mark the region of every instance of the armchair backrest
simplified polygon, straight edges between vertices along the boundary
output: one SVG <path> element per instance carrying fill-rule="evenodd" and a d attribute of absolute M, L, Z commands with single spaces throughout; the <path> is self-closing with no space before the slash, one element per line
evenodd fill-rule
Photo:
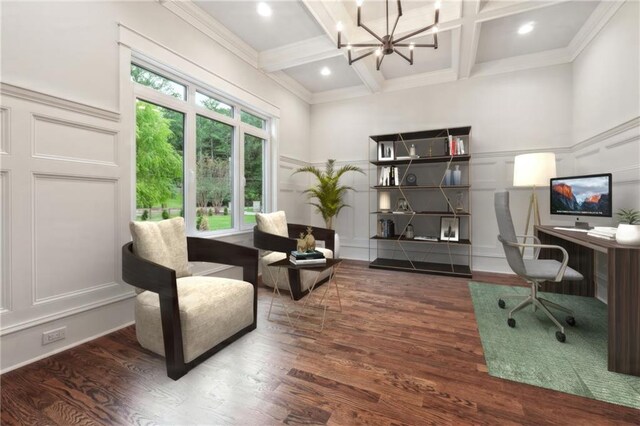
<path fill-rule="evenodd" d="M 494 193 L 494 207 L 499 230 L 498 240 L 502 243 L 506 258 L 510 267 L 517 275 L 526 276 L 526 270 L 520 249 L 508 243 L 518 243 L 509 207 L 509 193 L 506 191 Z"/>

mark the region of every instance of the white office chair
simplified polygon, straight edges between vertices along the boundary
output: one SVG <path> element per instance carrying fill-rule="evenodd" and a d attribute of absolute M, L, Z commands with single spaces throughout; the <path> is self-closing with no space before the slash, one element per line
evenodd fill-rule
<path fill-rule="evenodd" d="M 555 245 L 542 245 L 537 237 L 531 235 L 527 236 L 516 236 L 509 208 L 509 192 L 495 192 L 494 203 L 499 230 L 498 240 L 502 243 L 507 260 L 512 270 L 519 276 L 525 279 L 531 285 L 531 293 L 527 296 L 505 296 L 525 299 L 508 313 L 508 325 L 513 328 L 516 324 L 513 314 L 531 304 L 534 310 L 540 308 L 554 323 L 560 329 L 556 333 L 557 340 L 564 343 L 566 339 L 564 328 L 547 308 L 553 308 L 567 313 L 566 322 L 573 327 L 576 323 L 573 311 L 543 298 L 538 296 L 538 288 L 542 282 L 548 281 L 559 282 L 563 280 L 582 280 L 583 276 L 578 272 L 567 266 L 569 258 L 566 250 L 562 247 Z M 560 250 L 563 254 L 563 261 L 559 262 L 555 260 L 546 259 L 542 260 L 538 259 L 538 255 L 541 248 Z M 534 259 L 523 259 L 520 248 L 534 247 Z M 532 237 L 538 244 L 518 243 L 517 237 L 526 239 Z M 505 309 L 506 303 L 501 297 L 498 302 L 500 308 Z"/>

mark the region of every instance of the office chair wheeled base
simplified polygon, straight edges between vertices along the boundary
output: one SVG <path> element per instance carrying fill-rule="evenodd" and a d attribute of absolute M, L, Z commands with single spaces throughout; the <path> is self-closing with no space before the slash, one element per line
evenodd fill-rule
<path fill-rule="evenodd" d="M 520 296 L 514 295 L 504 296 L 504 298 L 522 298 L 523 300 L 509 312 L 507 323 L 509 327 L 514 328 L 516 324 L 513 314 L 529 305 L 533 305 L 534 312 L 538 309 L 541 309 L 545 314 L 559 329 L 556 333 L 556 339 L 560 342 L 566 342 L 566 336 L 564 332 L 564 328 L 561 324 L 550 311 L 549 308 L 553 308 L 570 314 L 565 319 L 568 325 L 575 326 L 576 324 L 573 311 L 567 308 L 538 296 L 538 287 L 539 283 L 535 281 L 530 281 L 531 289 L 531 294 L 528 296 Z M 503 309 L 506 307 L 505 301 L 501 297 L 498 301 L 499 307 Z"/>

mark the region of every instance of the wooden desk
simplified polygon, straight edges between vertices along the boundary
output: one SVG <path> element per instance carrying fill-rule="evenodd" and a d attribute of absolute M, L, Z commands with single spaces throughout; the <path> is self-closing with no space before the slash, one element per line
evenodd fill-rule
<path fill-rule="evenodd" d="M 594 297 L 596 290 L 595 267 L 595 252 L 601 252 L 607 255 L 608 283 L 608 371 L 640 376 L 640 247 L 622 245 L 615 242 L 589 236 L 582 232 L 559 230 L 549 226 L 535 226 L 535 233 L 543 244 L 552 244 L 564 247 L 569 255 L 569 266 L 583 274 L 585 279 L 581 281 L 554 283 L 549 282 L 542 285 L 542 291 Z M 561 261 L 562 254 L 557 250 L 542 249 L 539 258 L 553 258 Z"/>

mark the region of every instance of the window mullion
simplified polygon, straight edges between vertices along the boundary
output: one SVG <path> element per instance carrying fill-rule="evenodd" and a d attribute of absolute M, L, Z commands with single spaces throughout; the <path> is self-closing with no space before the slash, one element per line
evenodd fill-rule
<path fill-rule="evenodd" d="M 184 151 L 185 159 L 185 175 L 184 208 L 186 227 L 188 234 L 193 235 L 197 234 L 196 223 L 196 118 L 195 109 L 193 106 L 193 102 L 195 90 L 192 86 L 189 86 L 188 96 L 189 102 L 188 112 L 186 118 L 185 141 L 185 147 Z"/>

